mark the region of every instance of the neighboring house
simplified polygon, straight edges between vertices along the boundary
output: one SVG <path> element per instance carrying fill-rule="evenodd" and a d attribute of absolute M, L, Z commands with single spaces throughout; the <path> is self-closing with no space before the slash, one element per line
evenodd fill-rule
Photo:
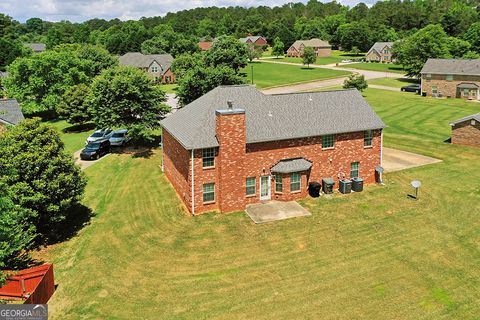
<path fill-rule="evenodd" d="M 40 43 L 26 43 L 25 46 L 29 47 L 31 49 L 35 52 L 39 53 L 40 52 L 44 52 L 46 49 L 46 44 Z"/>
<path fill-rule="evenodd" d="M 242 43 L 258 45 L 259 46 L 263 46 L 268 44 L 266 38 L 265 38 L 262 36 L 248 36 L 246 37 L 238 39 L 242 42 Z"/>
<path fill-rule="evenodd" d="M 480 100 L 479 92 L 480 82 L 480 59 L 428 59 L 421 71 L 421 88 L 424 95 L 437 97 L 458 98 L 462 98 L 472 100 Z"/>
<path fill-rule="evenodd" d="M 210 50 L 213 44 L 213 42 L 211 41 L 200 41 L 198 44 L 198 45 L 202 51 L 206 51 Z"/>
<path fill-rule="evenodd" d="M 145 55 L 141 53 L 137 52 L 130 52 L 120 56 L 119 61 L 120 65 L 124 65 L 136 67 L 144 70 L 154 77 L 156 81 L 163 83 L 175 83 L 175 76 L 171 70 L 171 65 L 174 59 L 170 54 L 157 54 Z"/>
<path fill-rule="evenodd" d="M 450 124 L 452 128 L 451 143 L 456 144 L 460 144 L 480 147 L 480 112 L 454 121 Z"/>
<path fill-rule="evenodd" d="M 374 62 L 389 63 L 393 62 L 392 55 L 392 50 L 394 42 L 376 42 L 370 49 L 367 53 L 365 59 L 368 62 Z"/>
<path fill-rule="evenodd" d="M 16 99 L 0 99 L 0 132 L 4 131 L 6 126 L 18 124 L 20 121 L 24 120 L 24 116 L 21 110 L 21 108 Z"/>
<path fill-rule="evenodd" d="M 287 57 L 299 57 L 303 56 L 304 49 L 307 47 L 312 47 L 315 52 L 317 57 L 326 57 L 331 55 L 331 45 L 326 41 L 315 38 L 310 40 L 298 40 L 293 43 L 287 51 Z"/>
<path fill-rule="evenodd" d="M 163 159 L 162 168 L 183 202 L 192 214 L 215 210 L 226 212 L 244 210 L 246 205 L 272 199 L 282 201 L 296 200 L 307 196 L 309 182 L 320 181 L 324 178 L 335 178 L 337 188 L 339 178 L 362 177 L 367 184 L 375 181 L 375 167 L 382 164 L 382 131 L 385 125 L 356 89 L 321 92 L 267 95 L 248 85 L 219 86 L 161 121 L 163 132 Z"/>

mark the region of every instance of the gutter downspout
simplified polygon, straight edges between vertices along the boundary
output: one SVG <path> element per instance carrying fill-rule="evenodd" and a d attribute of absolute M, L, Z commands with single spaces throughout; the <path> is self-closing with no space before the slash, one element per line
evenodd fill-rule
<path fill-rule="evenodd" d="M 163 134 L 162 137 L 161 146 L 162 160 L 161 167 L 161 171 L 164 172 L 164 154 L 163 139 Z"/>
<path fill-rule="evenodd" d="M 191 177 L 192 175 L 191 182 L 191 203 L 192 209 L 191 207 L 192 215 L 193 216 L 195 216 L 195 210 L 194 185 L 194 149 L 192 149 L 191 152 Z"/>
<path fill-rule="evenodd" d="M 383 166 L 383 130 L 382 128 L 381 135 L 381 143 L 380 158 L 380 166 L 384 167 Z"/>

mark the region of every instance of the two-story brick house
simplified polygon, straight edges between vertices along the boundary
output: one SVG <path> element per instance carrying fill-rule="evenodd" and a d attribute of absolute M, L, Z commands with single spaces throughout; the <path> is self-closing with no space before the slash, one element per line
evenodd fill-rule
<path fill-rule="evenodd" d="M 258 36 L 249 36 L 242 38 L 239 39 L 239 41 L 243 43 L 248 44 L 259 46 L 264 46 L 268 45 L 267 39 L 265 37 L 256 35 Z"/>
<path fill-rule="evenodd" d="M 317 57 L 327 57 L 331 55 L 332 49 L 331 51 L 332 46 L 326 41 L 316 38 L 308 40 L 298 40 L 293 43 L 287 50 L 287 57 L 302 57 L 304 51 L 306 47 L 312 47 Z"/>
<path fill-rule="evenodd" d="M 153 54 L 145 55 L 139 52 L 129 52 L 119 57 L 119 64 L 121 65 L 132 66 L 144 70 L 150 74 L 158 82 L 166 84 L 175 82 L 175 74 L 171 70 L 171 65 L 174 59 L 170 54 Z"/>
<path fill-rule="evenodd" d="M 479 92 L 480 84 L 480 59 L 428 59 L 421 71 L 421 90 L 424 95 L 438 97 L 457 98 L 461 98 L 473 100 L 480 100 Z"/>
<path fill-rule="evenodd" d="M 394 42 L 376 42 L 370 49 L 367 53 L 364 59 L 368 62 L 372 62 L 389 63 L 393 62 L 392 54 L 392 50 Z"/>
<path fill-rule="evenodd" d="M 367 184 L 375 181 L 375 167 L 382 163 L 382 131 L 385 126 L 358 91 L 351 90 L 275 95 L 264 95 L 253 86 L 241 85 L 237 86 L 220 86 L 194 101 L 162 121 L 163 133 L 163 170 L 189 211 L 194 214 L 215 210 L 226 212 L 244 210 L 246 205 L 272 199 L 283 201 L 294 200 L 306 197 L 309 182 L 330 178 L 338 179 L 361 176 Z"/>

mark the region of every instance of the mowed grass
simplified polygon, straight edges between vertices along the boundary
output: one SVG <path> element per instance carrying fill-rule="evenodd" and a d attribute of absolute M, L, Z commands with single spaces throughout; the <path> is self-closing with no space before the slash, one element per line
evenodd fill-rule
<path fill-rule="evenodd" d="M 251 79 L 252 65 L 253 67 L 253 83 L 256 84 L 258 88 L 264 88 L 291 84 L 305 82 L 335 78 L 345 76 L 351 73 L 341 70 L 336 70 L 313 68 L 308 68 L 294 65 L 278 64 L 259 62 L 255 62 L 240 70 L 245 76 L 248 82 L 251 83 Z"/>
<path fill-rule="evenodd" d="M 354 55 L 347 52 L 336 50 L 332 50 L 332 55 L 328 57 L 319 57 L 314 64 L 317 65 L 323 65 L 340 63 L 342 60 L 363 58 L 363 54 L 358 55 Z M 278 57 L 270 56 L 264 58 L 271 59 L 275 61 L 281 61 L 293 63 L 298 63 L 302 64 L 303 62 L 301 57 Z"/>
<path fill-rule="evenodd" d="M 163 84 L 160 86 L 165 93 L 176 93 L 176 88 L 177 90 L 178 86 L 177 84 Z"/>
<path fill-rule="evenodd" d="M 419 81 L 415 79 L 409 78 L 380 78 L 376 79 L 368 80 L 368 84 L 380 85 L 385 86 L 399 88 L 409 85 L 419 83 Z"/>
<path fill-rule="evenodd" d="M 450 135 L 449 121 L 480 110 L 480 105 L 459 100 L 441 100 L 368 88 L 363 94 L 389 127 L 385 131 L 385 145 L 441 158 L 442 163 L 384 175 L 386 186 L 368 186 L 364 192 L 343 196 L 336 194 L 331 198 L 306 199 L 300 202 L 312 212 L 312 216 L 255 226 L 243 212 L 228 215 L 208 214 L 193 218 L 186 216 L 173 190 L 160 169 L 161 154 L 158 149 L 149 159 L 115 154 L 85 170 L 89 180 L 84 203 L 97 215 L 75 238 L 49 249 L 47 259 L 55 263 L 57 290 L 49 303 L 51 319 L 380 319 L 476 319 L 480 313 L 480 265 L 480 220 L 478 216 L 480 209 L 480 150 L 442 142 Z M 413 191 L 409 184 L 412 179 L 421 179 L 420 199 L 416 201 L 406 197 Z"/>
<path fill-rule="evenodd" d="M 340 66 L 340 67 L 356 69 L 363 70 L 377 71 L 384 72 L 390 72 L 402 74 L 405 74 L 406 72 L 401 65 L 394 64 L 380 63 L 372 63 L 362 62 L 360 63 L 354 63 L 343 65 Z"/>
<path fill-rule="evenodd" d="M 65 150 L 69 153 L 73 153 L 81 149 L 85 146 L 85 142 L 88 137 L 95 130 L 91 129 L 80 130 L 82 132 L 75 131 L 71 131 L 72 125 L 68 123 L 64 120 L 56 120 L 47 122 L 58 130 L 65 145 Z"/>

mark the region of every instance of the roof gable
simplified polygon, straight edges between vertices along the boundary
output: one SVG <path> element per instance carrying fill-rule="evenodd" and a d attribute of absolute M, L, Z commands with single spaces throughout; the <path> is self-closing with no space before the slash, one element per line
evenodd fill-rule
<path fill-rule="evenodd" d="M 475 120 L 479 122 L 480 122 L 480 113 L 478 113 L 476 114 L 470 115 L 454 121 L 449 124 L 452 125 L 452 126 L 463 122 L 471 120 Z"/>
<path fill-rule="evenodd" d="M 357 90 L 342 90 L 322 92 L 286 94 L 278 95 L 266 95 L 257 90 L 255 86 L 243 85 L 235 86 L 221 86 L 214 89 L 168 117 L 161 122 L 162 127 L 175 137 L 186 149 L 195 149 L 213 147 L 217 147 L 218 143 L 215 133 L 215 110 L 224 108 L 229 100 L 234 101 L 235 107 L 245 109 L 246 119 L 247 143 L 263 142 L 299 138 L 383 128 L 384 124 Z"/>
<path fill-rule="evenodd" d="M 377 42 L 370 48 L 369 52 L 374 51 L 376 51 L 379 55 L 387 46 L 390 50 L 393 46 L 394 42 Z"/>
<path fill-rule="evenodd" d="M 308 40 L 299 40 L 295 41 L 293 45 L 292 45 L 295 49 L 299 50 L 302 46 L 307 47 L 314 47 L 331 48 L 331 45 L 326 41 L 316 38 Z"/>
<path fill-rule="evenodd" d="M 131 66 L 139 68 L 149 68 L 156 61 L 162 68 L 164 72 L 169 69 L 174 59 L 170 54 L 155 54 L 145 55 L 139 52 L 130 52 L 123 55 L 119 58 L 120 65 L 124 65 Z"/>

